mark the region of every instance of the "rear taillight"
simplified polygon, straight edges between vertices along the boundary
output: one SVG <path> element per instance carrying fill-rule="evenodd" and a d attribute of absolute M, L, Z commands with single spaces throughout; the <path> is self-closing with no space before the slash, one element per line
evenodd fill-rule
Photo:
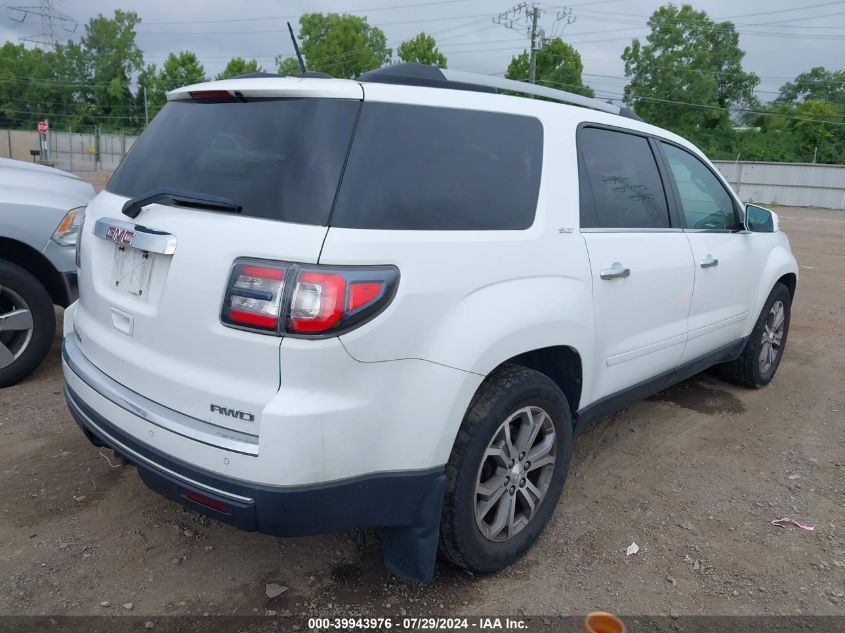
<path fill-rule="evenodd" d="M 290 264 L 255 260 L 237 260 L 231 273 L 220 320 L 226 325 L 280 335 L 307 336 L 328 336 L 340 334 L 362 324 L 382 311 L 394 296 L 399 278 L 398 268 L 391 266 L 334 267 Z"/>
<path fill-rule="evenodd" d="M 239 260 L 234 266 L 230 277 L 221 317 L 225 324 L 275 333 L 280 330 L 280 308 L 285 288 L 286 265 L 246 260 Z"/>

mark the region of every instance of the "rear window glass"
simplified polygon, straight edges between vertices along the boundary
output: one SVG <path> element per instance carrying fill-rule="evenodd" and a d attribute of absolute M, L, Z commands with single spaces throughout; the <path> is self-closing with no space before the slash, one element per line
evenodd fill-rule
<path fill-rule="evenodd" d="M 247 102 L 213 102 L 174 101 L 167 104 L 132 148 L 110 181 L 107 191 L 124 196 L 134 197 L 152 189 L 168 186 L 229 198 L 243 207 L 243 215 L 306 224 L 327 225 L 360 103 L 356 101 L 327 99 L 266 99 Z"/>
<path fill-rule="evenodd" d="M 486 230 L 525 229 L 533 224 L 541 175 L 543 135 L 541 123 L 533 117 L 477 111 L 421 106 L 364 102 L 362 111 L 331 222 L 333 226 L 352 228 L 422 230 Z"/>

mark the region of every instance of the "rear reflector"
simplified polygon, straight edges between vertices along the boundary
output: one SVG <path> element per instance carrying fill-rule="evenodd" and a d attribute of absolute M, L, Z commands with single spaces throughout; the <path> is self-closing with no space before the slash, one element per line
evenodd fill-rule
<path fill-rule="evenodd" d="M 225 503 L 189 490 L 185 494 L 186 498 L 200 504 L 211 508 L 221 512 L 228 513 L 229 509 L 229 505 Z"/>

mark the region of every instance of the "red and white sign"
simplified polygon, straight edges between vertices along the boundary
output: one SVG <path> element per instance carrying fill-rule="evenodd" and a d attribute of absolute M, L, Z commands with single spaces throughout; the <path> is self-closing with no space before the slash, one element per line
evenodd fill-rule
<path fill-rule="evenodd" d="M 48 122 L 43 120 L 44 121 L 39 121 L 37 124 L 37 131 L 41 134 L 47 134 L 49 131 L 49 127 Z"/>

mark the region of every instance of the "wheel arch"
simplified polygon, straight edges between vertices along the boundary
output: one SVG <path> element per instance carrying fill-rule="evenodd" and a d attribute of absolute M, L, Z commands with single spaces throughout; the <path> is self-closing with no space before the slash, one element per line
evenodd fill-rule
<path fill-rule="evenodd" d="M 70 303 L 70 297 L 68 289 L 62 276 L 44 255 L 25 243 L 6 237 L 0 237 L 0 259 L 7 261 L 24 269 L 38 279 L 47 291 L 53 303 L 62 307 L 67 307 Z"/>
<path fill-rule="evenodd" d="M 521 353 L 502 362 L 497 368 L 507 364 L 516 364 L 542 373 L 554 381 L 565 395 L 574 420 L 580 404 L 583 382 L 583 366 L 580 353 L 573 347 L 566 345 L 556 345 L 531 350 Z"/>
<path fill-rule="evenodd" d="M 790 292 L 790 296 L 794 299 L 797 286 L 797 275 L 794 273 L 786 273 L 779 278 L 776 283 L 781 283 L 785 285 Z"/>

